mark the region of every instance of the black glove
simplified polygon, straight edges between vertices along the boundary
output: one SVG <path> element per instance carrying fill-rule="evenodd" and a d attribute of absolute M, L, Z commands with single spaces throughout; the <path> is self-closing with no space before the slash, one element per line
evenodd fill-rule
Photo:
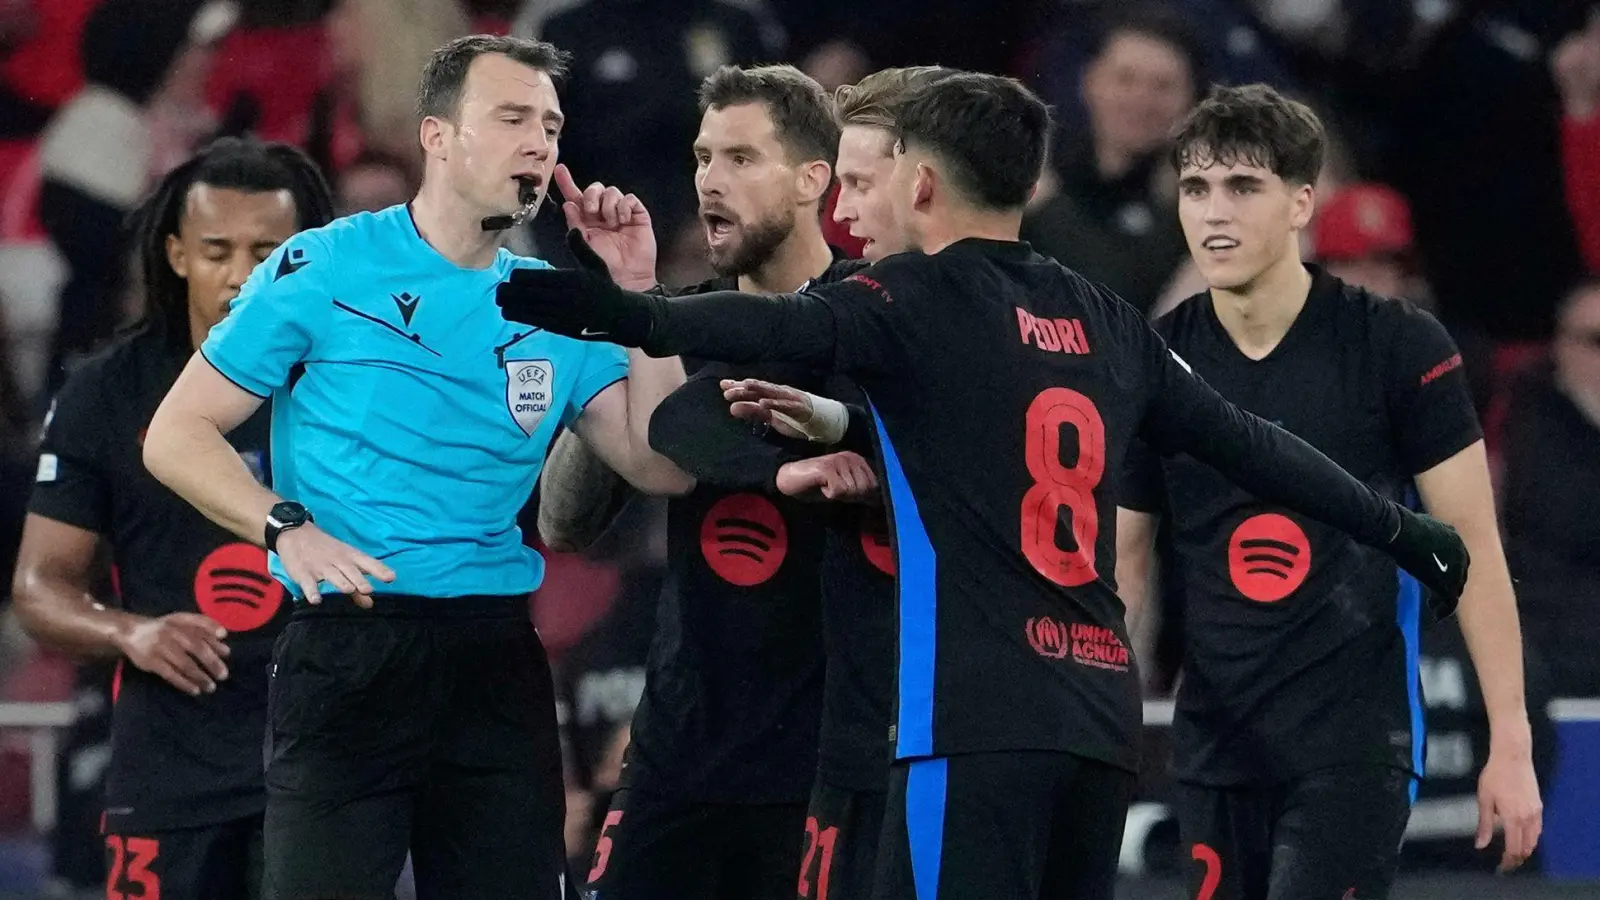
<path fill-rule="evenodd" d="M 1427 600 L 1430 610 L 1438 620 L 1444 620 L 1454 614 L 1467 580 L 1470 559 L 1466 546 L 1454 528 L 1436 519 L 1402 508 L 1399 529 L 1387 548 L 1401 567 L 1411 574 L 1427 589 Z"/>
<path fill-rule="evenodd" d="M 580 268 L 573 269 L 514 269 L 508 280 L 497 286 L 496 301 L 506 320 L 542 328 L 554 333 L 584 340 L 609 342 L 624 346 L 639 347 L 649 338 L 653 325 L 653 297 L 625 290 L 614 283 L 603 260 L 591 249 L 576 228 L 568 232 L 567 243 Z"/>

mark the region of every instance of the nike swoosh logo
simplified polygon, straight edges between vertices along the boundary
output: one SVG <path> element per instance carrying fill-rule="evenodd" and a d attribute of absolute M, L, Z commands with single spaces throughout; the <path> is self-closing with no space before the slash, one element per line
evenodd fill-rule
<path fill-rule="evenodd" d="M 598 331 L 592 330 L 585 326 L 580 332 L 580 337 L 605 337 L 609 335 L 609 333 L 604 331 Z"/>
<path fill-rule="evenodd" d="M 1441 572 L 1442 573 L 1448 573 L 1448 566 L 1440 560 L 1436 553 L 1431 556 Z"/>

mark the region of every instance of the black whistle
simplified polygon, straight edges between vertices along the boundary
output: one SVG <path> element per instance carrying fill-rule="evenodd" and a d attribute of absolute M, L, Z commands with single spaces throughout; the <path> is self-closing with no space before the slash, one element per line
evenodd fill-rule
<path fill-rule="evenodd" d="M 538 205 L 538 185 L 534 178 L 523 176 L 517 179 L 519 183 L 519 202 L 522 206 L 515 214 L 490 216 L 482 219 L 480 224 L 482 231 L 489 232 L 506 230 L 523 224 L 534 214 Z"/>

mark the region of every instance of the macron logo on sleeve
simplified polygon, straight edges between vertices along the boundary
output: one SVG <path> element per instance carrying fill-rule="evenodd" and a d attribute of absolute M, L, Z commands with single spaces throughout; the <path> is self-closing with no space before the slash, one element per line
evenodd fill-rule
<path fill-rule="evenodd" d="M 305 259 L 305 250 L 298 248 L 294 248 L 283 255 L 273 279 L 275 282 L 295 273 L 309 264 L 309 260 Z"/>

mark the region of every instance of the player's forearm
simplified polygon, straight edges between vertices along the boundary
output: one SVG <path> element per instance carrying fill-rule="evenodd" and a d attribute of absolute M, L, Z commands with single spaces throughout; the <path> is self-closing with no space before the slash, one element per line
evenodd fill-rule
<path fill-rule="evenodd" d="M 16 612 L 19 622 L 30 637 L 43 646 L 77 657 L 108 657 L 120 654 L 123 640 L 141 617 L 106 607 L 91 597 L 81 577 L 75 578 L 69 573 L 42 566 L 23 566 L 18 569 L 14 587 Z"/>
<path fill-rule="evenodd" d="M 821 299 L 804 295 L 758 295 L 725 290 L 669 300 L 652 297 L 650 335 L 641 345 L 654 356 L 685 355 L 738 363 L 766 360 L 801 362 L 819 368 L 830 368 L 833 362 L 834 326 L 832 314 Z"/>
<path fill-rule="evenodd" d="M 685 382 L 684 370 L 680 359 L 675 356 L 654 358 L 640 349 L 630 349 L 626 425 L 629 466 L 620 473 L 641 490 L 655 494 L 681 494 L 693 487 L 692 479 L 668 459 L 655 451 L 650 444 L 650 420 L 664 399 Z"/>
<path fill-rule="evenodd" d="M 1265 501 L 1278 504 L 1325 523 L 1370 546 L 1385 547 L 1394 539 L 1400 528 L 1400 508 L 1345 471 L 1306 441 L 1224 400 L 1208 387 L 1198 386 L 1186 396 L 1164 405 L 1149 436 L 1152 444 L 1168 451 L 1186 452 Z"/>
<path fill-rule="evenodd" d="M 631 491 L 626 482 L 621 478 L 573 432 L 567 430 L 557 439 L 541 473 L 537 526 L 542 541 L 552 549 L 563 552 L 576 552 L 588 548 L 612 525 Z"/>
<path fill-rule="evenodd" d="M 204 417 L 162 407 L 152 420 L 145 439 L 142 457 L 147 469 L 161 482 L 212 521 L 250 542 L 263 545 L 266 520 L 271 508 L 282 499 L 260 484 L 214 422 Z"/>
<path fill-rule="evenodd" d="M 1482 693 L 1491 731 L 1491 748 L 1525 756 L 1531 753 L 1531 732 L 1527 715 L 1522 638 L 1514 592 L 1498 535 L 1492 524 L 1487 528 L 1452 522 L 1468 547 L 1473 563 L 1457 614 Z"/>

